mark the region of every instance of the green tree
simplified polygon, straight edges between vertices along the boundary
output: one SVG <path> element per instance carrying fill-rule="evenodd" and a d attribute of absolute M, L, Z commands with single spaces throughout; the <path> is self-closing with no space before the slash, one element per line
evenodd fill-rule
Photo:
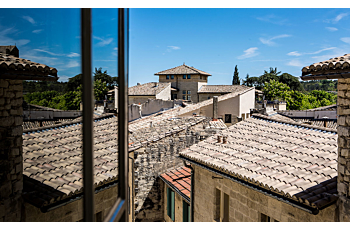
<path fill-rule="evenodd" d="M 236 64 L 233 76 L 232 85 L 240 85 L 240 82 L 238 68 Z"/>
<path fill-rule="evenodd" d="M 101 66 L 99 69 L 95 68 L 94 77 L 94 81 L 98 80 L 102 80 L 100 81 L 105 82 L 109 90 L 110 89 L 114 89 L 114 86 L 118 86 L 117 81 L 118 77 L 111 77 L 107 72 L 107 70 L 103 71 L 102 70 Z"/>
<path fill-rule="evenodd" d="M 263 90 L 265 97 L 265 99 L 270 100 L 278 99 L 282 100 L 286 100 L 284 99 L 289 96 L 288 93 L 290 91 L 290 87 L 287 85 L 271 79 L 269 83 L 265 83 L 265 87 L 264 85 Z"/>
<path fill-rule="evenodd" d="M 251 77 L 247 76 L 249 77 L 247 78 L 243 81 L 243 85 L 245 85 L 249 87 L 254 87 L 258 89 L 261 89 L 261 85 L 259 81 L 259 78 L 257 77 Z"/>
<path fill-rule="evenodd" d="M 286 73 L 284 73 L 279 76 L 278 77 L 278 81 L 282 83 L 286 84 L 292 89 L 290 90 L 299 91 L 303 91 L 303 89 L 302 85 L 297 77 L 294 77 L 293 75 Z"/>
<path fill-rule="evenodd" d="M 101 82 L 103 81 L 99 79 L 94 82 L 94 91 L 95 99 L 98 100 L 104 100 L 105 95 L 107 95 L 108 90 L 106 82 Z"/>

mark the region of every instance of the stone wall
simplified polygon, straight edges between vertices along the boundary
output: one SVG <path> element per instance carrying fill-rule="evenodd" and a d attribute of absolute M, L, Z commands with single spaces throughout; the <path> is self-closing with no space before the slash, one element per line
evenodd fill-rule
<path fill-rule="evenodd" d="M 197 130 L 203 129 L 203 124 L 200 123 L 191 127 L 186 131 L 182 131 L 173 136 L 168 137 L 151 144 L 144 148 L 139 149 L 135 151 L 135 214 L 136 218 L 135 221 L 164 221 L 163 217 L 164 207 L 163 202 L 164 184 L 162 187 L 162 182 L 159 175 L 169 170 L 183 166 L 183 161 L 177 157 L 179 152 L 185 148 L 199 142 L 199 138 Z"/>
<path fill-rule="evenodd" d="M 337 129 L 338 133 L 338 181 L 337 188 L 339 197 L 338 201 L 339 211 L 339 221 L 350 221 L 350 79 L 338 79 L 338 97 L 337 102 L 338 106 L 337 110 L 338 120 L 338 125 Z"/>
<path fill-rule="evenodd" d="M 230 180 L 222 177 L 222 176 L 209 171 L 194 164 L 195 181 L 194 186 L 194 222 L 216 222 L 220 217 L 220 208 L 217 192 L 221 193 L 222 198 L 225 192 L 229 197 L 229 222 L 256 222 L 260 221 L 261 214 L 269 216 L 276 221 L 287 222 L 293 222 L 297 221 L 304 222 L 315 222 L 322 221 L 333 222 L 337 220 L 336 205 L 334 204 L 322 210 L 316 215 L 312 214 L 271 197 Z M 212 176 L 218 177 L 213 179 Z"/>
<path fill-rule="evenodd" d="M 129 110 L 129 121 L 132 121 L 136 119 L 156 113 L 165 109 L 169 109 L 174 107 L 174 102 L 173 100 L 169 100 L 153 99 L 149 98 L 151 99 L 147 99 L 147 101 L 139 105 L 140 104 L 129 104 L 128 108 Z"/>
<path fill-rule="evenodd" d="M 80 199 L 44 213 L 38 208 L 28 203 L 25 203 L 25 208 L 24 221 L 29 222 L 72 222 L 83 221 L 83 200 L 81 197 Z M 118 187 L 119 186 L 115 185 L 111 187 L 99 192 L 95 196 L 95 203 L 96 221 L 102 221 L 107 215 L 115 203 L 117 199 L 118 191 Z"/>
<path fill-rule="evenodd" d="M 175 196 L 175 222 L 183 222 L 183 203 L 184 199 L 176 192 L 174 190 Z M 162 180 L 161 182 L 163 189 L 163 199 L 162 204 L 164 208 L 163 211 L 163 218 L 165 222 L 173 222 L 172 220 L 171 217 L 168 216 L 167 211 L 167 196 L 166 192 L 168 187 Z"/>
<path fill-rule="evenodd" d="M 22 128 L 23 118 L 22 120 L 23 110 L 22 106 L 23 100 L 23 86 L 21 80 L 8 80 L 0 79 L 0 221 L 21 221 L 22 198 L 21 197 L 23 186 L 23 176 L 22 141 Z"/>

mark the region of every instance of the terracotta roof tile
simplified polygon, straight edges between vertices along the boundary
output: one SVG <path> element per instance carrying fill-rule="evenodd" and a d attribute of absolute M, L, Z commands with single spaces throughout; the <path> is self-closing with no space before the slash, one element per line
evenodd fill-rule
<path fill-rule="evenodd" d="M 23 134 L 23 158 L 24 190 L 26 200 L 35 206 L 40 207 L 54 203 L 62 199 L 78 194 L 82 193 L 82 134 L 81 130 L 82 126 L 79 122 L 79 124 L 70 124 L 50 129 L 27 133 Z M 116 181 L 118 173 L 117 162 L 117 118 L 115 117 L 96 119 L 94 125 L 94 178 L 96 187 Z M 178 132 L 202 121 L 206 118 L 200 117 L 191 117 L 175 119 L 169 119 L 165 116 L 152 120 L 157 122 L 150 127 L 150 120 L 140 120 L 129 125 L 129 129 L 133 131 L 129 136 L 129 142 L 144 142 L 145 145 L 156 136 L 159 136 L 175 126 L 184 128 L 170 131 L 169 134 Z M 178 178 L 189 172 L 183 170 L 172 176 Z M 142 144 L 136 147 L 132 144 L 129 151 L 142 147 Z M 178 189 L 185 189 L 180 183 Z M 45 197 L 51 197 L 48 201 Z"/>
<path fill-rule="evenodd" d="M 321 74 L 334 73 L 338 72 L 340 73 L 349 72 L 350 70 L 350 54 L 345 54 L 342 56 L 337 57 L 324 61 L 318 62 L 302 68 L 302 76 L 309 75 L 316 75 Z"/>
<path fill-rule="evenodd" d="M 220 135 L 227 136 L 227 144 L 217 143 L 217 136 L 209 137 L 209 138 L 180 152 L 180 156 L 192 162 L 212 168 L 234 177 L 245 180 L 250 183 L 280 194 L 288 198 L 299 199 L 300 202 L 313 207 L 321 208 L 328 204 L 336 199 L 336 184 L 329 183 L 329 181 L 334 181 L 337 175 L 337 145 L 336 141 L 337 137 L 336 130 L 327 128 L 317 127 L 310 128 L 294 122 L 287 122 L 276 118 L 259 115 L 252 115 L 255 117 L 249 118 L 234 125 L 225 130 L 221 131 Z M 322 189 L 315 192 L 316 196 L 308 202 L 305 198 L 318 184 Z M 325 130 L 330 132 L 322 132 Z M 323 197 L 330 197 L 326 199 Z"/>
<path fill-rule="evenodd" d="M 11 55 L 0 52 L 0 70 L 2 73 L 2 78 L 14 79 L 25 80 L 48 80 L 57 81 L 57 69 L 48 66 L 43 64 L 33 62 L 29 60 L 21 58 Z"/>
<path fill-rule="evenodd" d="M 156 95 L 158 94 L 165 89 L 170 86 L 171 83 L 167 83 L 149 82 L 151 83 L 146 83 L 141 85 L 137 85 L 135 86 L 129 87 L 128 92 L 129 95 Z"/>
<path fill-rule="evenodd" d="M 211 74 L 205 72 L 197 69 L 193 67 L 188 66 L 184 64 L 180 66 L 179 66 L 155 73 L 155 75 L 159 75 L 176 74 L 199 74 L 204 75 L 211 76 Z"/>
<path fill-rule="evenodd" d="M 198 91 L 198 93 L 226 93 L 239 92 L 251 88 L 244 85 L 203 85 Z"/>
<path fill-rule="evenodd" d="M 191 169 L 187 167 L 183 166 L 182 167 L 172 170 L 169 171 L 160 175 L 160 178 L 172 188 L 176 188 L 175 191 L 179 193 L 179 194 L 187 199 L 191 198 L 190 197 L 191 185 Z"/>

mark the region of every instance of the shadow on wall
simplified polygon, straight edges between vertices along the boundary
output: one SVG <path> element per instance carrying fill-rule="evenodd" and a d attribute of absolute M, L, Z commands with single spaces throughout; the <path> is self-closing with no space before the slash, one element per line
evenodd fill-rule
<path fill-rule="evenodd" d="M 163 190 L 161 180 L 159 177 L 155 179 L 153 184 L 147 196 L 140 209 L 137 213 L 135 213 L 136 218 L 135 219 L 136 222 L 159 222 L 163 221 L 163 215 L 164 211 L 163 202 L 164 204 L 163 197 Z"/>
<path fill-rule="evenodd" d="M 134 104 L 129 105 L 129 121 L 130 121 L 149 115 L 168 109 L 173 108 L 175 103 L 171 100 L 152 99 L 148 99 L 148 101 L 140 105 Z"/>

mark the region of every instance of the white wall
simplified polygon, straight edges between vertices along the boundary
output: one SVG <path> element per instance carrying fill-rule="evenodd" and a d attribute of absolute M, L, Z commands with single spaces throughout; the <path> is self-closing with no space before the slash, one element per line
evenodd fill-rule
<path fill-rule="evenodd" d="M 156 95 L 156 99 L 169 100 L 171 100 L 171 84 L 168 85 L 170 86 L 168 86 L 159 93 Z"/>
<path fill-rule="evenodd" d="M 237 117 L 242 117 L 242 114 L 248 114 L 250 113 L 250 109 L 253 109 L 255 105 L 255 89 L 253 89 L 239 96 L 240 104 L 239 114 L 241 114 Z"/>

